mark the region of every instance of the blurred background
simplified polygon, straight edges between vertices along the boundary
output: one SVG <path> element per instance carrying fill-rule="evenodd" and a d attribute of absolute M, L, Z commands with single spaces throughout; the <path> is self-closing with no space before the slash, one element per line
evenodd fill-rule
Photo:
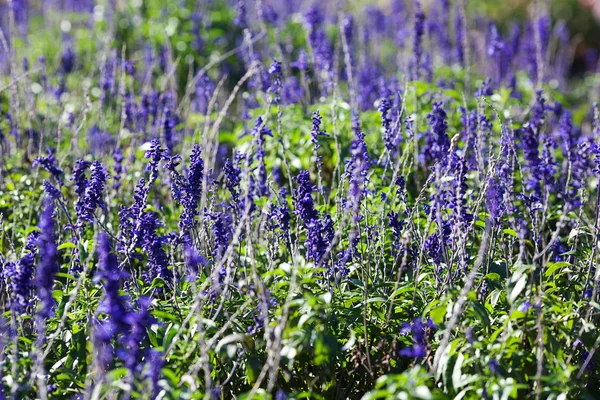
<path fill-rule="evenodd" d="M 507 34 L 513 21 L 523 22 L 533 17 L 536 7 L 544 8 L 553 20 L 553 25 L 561 21 L 565 23 L 570 33 L 572 47 L 574 51 L 571 69 L 571 75 L 582 75 L 586 70 L 593 69 L 591 65 L 597 64 L 600 47 L 600 0 L 542 0 L 538 1 L 530 0 L 466 0 L 468 14 L 476 20 L 478 16 L 495 20 L 501 33 Z M 421 0 L 423 8 L 430 12 L 440 0 Z M 391 9 L 394 0 L 382 0 L 382 6 Z M 448 0 L 452 4 L 461 0 Z"/>
<path fill-rule="evenodd" d="M 457 2 L 464 1 L 471 25 L 477 25 L 477 21 L 482 21 L 480 26 L 470 26 L 478 31 L 486 32 L 485 21 L 491 20 L 495 22 L 500 33 L 504 36 L 508 35 L 514 22 L 524 23 L 535 19 L 536 9 L 543 9 L 543 13 L 552 19 L 551 25 L 556 29 L 563 29 L 562 34 L 568 37 L 572 51 L 569 72 L 571 77 L 583 74 L 587 71 L 597 70 L 600 47 L 600 0 L 419 0 L 427 16 L 440 11 L 443 4 L 449 4 L 449 8 L 453 9 Z M 330 9 L 329 15 L 337 15 L 340 6 L 358 16 L 362 14 L 374 24 L 379 15 L 390 15 L 400 8 L 410 11 L 415 7 L 416 0 L 277 0 L 271 2 L 277 10 L 291 12 L 302 12 L 312 5 L 317 3 L 321 9 Z M 71 13 L 85 14 L 87 12 L 91 14 L 96 6 L 119 9 L 125 8 L 132 3 L 141 3 L 143 8 L 148 4 L 157 2 L 150 0 L 12 0 L 16 11 L 17 25 L 23 34 L 27 28 L 18 23 L 26 21 L 29 17 L 45 15 L 45 10 L 55 9 L 62 10 L 65 16 Z M 231 13 L 235 13 L 237 0 L 167 0 L 159 2 L 164 10 L 185 6 L 201 9 L 207 5 L 221 1 L 230 4 Z M 8 0 L 0 0 L 0 27 L 7 33 L 8 7 Z M 256 0 L 246 0 L 247 5 L 254 4 Z M 367 15 L 374 10 L 378 10 L 372 16 Z"/>

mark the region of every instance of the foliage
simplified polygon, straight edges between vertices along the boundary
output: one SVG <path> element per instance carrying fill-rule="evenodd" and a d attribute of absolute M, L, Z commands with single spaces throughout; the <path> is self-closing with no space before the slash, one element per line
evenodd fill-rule
<path fill-rule="evenodd" d="M 599 83 L 595 65 L 581 80 L 569 77 L 570 36 L 540 9 L 517 30 L 501 33 L 491 21 L 469 17 L 475 10 L 443 0 L 423 12 L 417 2 L 395 1 L 391 12 L 371 5 L 352 14 L 330 2 L 315 4 L 209 1 L 42 4 L 44 10 L 13 0 L 3 32 L 7 38 L 0 79 L 0 311 L 0 398 L 41 398 L 296 399 L 595 398 L 600 384 L 598 365 L 598 198 L 600 117 L 595 102 Z"/>

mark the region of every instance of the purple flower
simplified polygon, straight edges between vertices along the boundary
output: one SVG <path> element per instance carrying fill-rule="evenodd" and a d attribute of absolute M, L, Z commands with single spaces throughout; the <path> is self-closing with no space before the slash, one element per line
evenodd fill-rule
<path fill-rule="evenodd" d="M 10 308 L 18 312 L 23 311 L 23 309 L 29 305 L 31 301 L 31 293 L 33 289 L 33 285 L 32 280 L 34 271 L 35 257 L 34 253 L 29 252 L 22 257 L 18 261 L 5 264 L 1 273 L 2 277 L 7 281 L 9 290 Z"/>
<path fill-rule="evenodd" d="M 235 8 L 237 12 L 237 14 L 234 20 L 234 23 L 242 28 L 246 28 L 247 24 L 246 8 L 245 5 L 244 0 L 238 0 Z"/>
<path fill-rule="evenodd" d="M 425 346 L 421 344 L 413 344 L 412 346 L 401 349 L 399 353 L 400 356 L 408 357 L 413 358 L 421 358 L 426 356 L 426 346 Z"/>
<path fill-rule="evenodd" d="M 402 349 L 398 354 L 402 356 L 414 358 L 420 358 L 426 356 L 427 346 L 427 336 L 428 330 L 436 329 L 437 327 L 430 318 L 424 321 L 421 317 L 416 317 L 412 323 L 404 322 L 400 331 L 401 336 L 405 336 L 411 333 L 413 342 L 412 346 Z"/>
<path fill-rule="evenodd" d="M 9 329 L 3 317 L 0 314 L 0 364 L 3 364 L 4 359 L 5 345 L 8 338 L 10 334 Z M 6 399 L 4 391 L 4 386 L 3 383 L 0 387 L 0 400 L 4 400 Z M 0 382 L 3 382 L 3 370 L 4 369 L 0 368 Z"/>
<path fill-rule="evenodd" d="M 422 46 L 422 38 L 424 33 L 425 23 L 425 16 L 421 8 L 420 2 L 417 1 L 415 5 L 416 10 L 414 17 L 414 25 L 413 48 L 413 57 L 411 67 L 411 74 L 410 78 L 413 80 L 416 80 L 420 78 L 420 74 L 421 60 L 423 51 Z"/>
<path fill-rule="evenodd" d="M 258 117 L 251 134 L 255 138 L 256 146 L 255 153 L 258 160 L 258 184 L 257 188 L 259 196 L 268 196 L 269 192 L 267 184 L 267 172 L 265 162 L 266 153 L 264 145 L 265 145 L 265 136 L 273 137 L 272 131 L 264 125 L 261 117 Z"/>
<path fill-rule="evenodd" d="M 389 115 L 392 105 L 389 100 L 384 98 L 381 101 L 380 105 L 378 109 L 381 115 L 381 124 L 384 131 L 383 139 L 386 148 L 390 154 L 390 156 L 394 155 L 398 144 L 398 137 L 394 133 L 392 127 L 392 120 Z"/>
<path fill-rule="evenodd" d="M 193 105 L 193 110 L 198 112 L 204 115 L 208 110 L 209 102 L 213 95 L 215 89 L 215 85 L 213 81 L 206 75 L 202 75 L 198 80 L 196 85 L 195 92 L 195 97 Z"/>
<path fill-rule="evenodd" d="M 52 199 L 55 200 L 59 200 L 62 196 L 61 191 L 53 185 L 49 182 L 49 181 L 45 180 L 42 183 L 43 189 L 46 194 Z"/>
<path fill-rule="evenodd" d="M 506 212 L 503 198 L 504 194 L 504 190 L 495 177 L 491 177 L 488 181 L 488 186 L 486 194 L 486 205 L 490 214 L 490 217 L 496 224 L 505 213 Z"/>
<path fill-rule="evenodd" d="M 302 71 L 306 71 L 308 68 L 308 57 L 304 48 L 300 48 L 298 55 L 298 58 L 294 61 L 290 63 L 290 67 L 296 68 Z"/>
<path fill-rule="evenodd" d="M 294 213 L 297 215 L 304 226 L 308 227 L 312 220 L 318 219 L 318 214 L 314 207 L 314 202 L 312 197 L 312 193 L 315 188 L 310 181 L 310 175 L 308 171 L 302 169 L 296 178 L 297 186 L 294 192 L 294 205 L 295 209 Z"/>
<path fill-rule="evenodd" d="M 139 241 L 136 245 L 140 245 L 143 251 L 147 253 L 148 257 L 146 270 L 144 273 L 145 281 L 148 283 L 152 282 L 155 278 L 159 278 L 167 282 L 172 278 L 172 274 L 168 267 L 169 263 L 168 258 L 163 246 L 167 241 L 166 237 L 159 235 L 157 231 L 161 224 L 156 213 L 152 212 L 144 212 L 141 217 L 139 222 L 136 226 L 137 231 L 133 230 Z"/>
<path fill-rule="evenodd" d="M 233 164 L 231 160 L 227 159 L 223 168 L 223 171 L 225 180 L 225 184 L 227 188 L 231 194 L 233 198 L 234 204 L 236 205 L 240 202 L 239 193 L 239 187 L 241 180 L 241 172 L 239 167 Z"/>
<path fill-rule="evenodd" d="M 431 13 L 431 17 L 429 21 L 428 28 L 430 36 L 437 44 L 437 46 L 445 62 L 448 63 L 453 59 L 451 52 L 452 48 L 449 38 L 450 38 L 449 25 L 449 18 L 451 14 L 450 7 L 450 0 L 438 0 L 436 4 L 432 6 Z"/>
<path fill-rule="evenodd" d="M 58 167 L 57 161 L 54 156 L 55 150 L 54 148 L 47 148 L 47 155 L 42 157 L 38 157 L 34 159 L 33 164 L 34 167 L 38 165 L 43 168 L 53 176 L 58 183 L 62 186 L 63 182 L 62 178 L 63 174 L 63 170 Z"/>
<path fill-rule="evenodd" d="M 429 257 L 433 259 L 434 264 L 439 265 L 441 264 L 443 256 L 442 257 L 442 252 L 440 240 L 440 237 L 438 233 L 434 233 L 429 236 L 425 241 L 423 247 Z"/>
<path fill-rule="evenodd" d="M 128 330 L 120 342 L 122 343 L 123 347 L 118 353 L 120 359 L 124 360 L 124 365 L 133 373 L 141 370 L 144 365 L 140 363 L 144 356 L 143 345 L 148 336 L 147 331 L 154 321 L 149 309 L 152 301 L 149 297 L 141 297 L 138 301 L 138 310 L 129 314 L 128 319 Z"/>
<path fill-rule="evenodd" d="M 178 117 L 174 111 L 175 106 L 171 104 L 172 96 L 168 96 L 164 100 L 165 104 L 163 108 L 162 121 L 162 131 L 164 139 L 164 142 L 167 148 L 168 152 L 173 153 L 175 143 L 177 139 L 176 136 L 176 127 L 180 122 Z"/>
<path fill-rule="evenodd" d="M 103 329 L 112 336 L 118 336 L 126 333 L 128 329 L 129 306 L 125 298 L 120 295 L 121 281 L 129 276 L 127 273 L 119 268 L 116 256 L 111 250 L 110 238 L 104 232 L 98 235 L 96 251 L 98 255 L 98 270 L 94 280 L 102 282 L 105 294 L 103 302 L 99 306 L 98 311 L 108 315 L 108 319 L 103 322 Z"/>
<path fill-rule="evenodd" d="M 88 181 L 85 174 L 88 169 L 91 165 L 90 161 L 85 161 L 81 159 L 77 160 L 72 172 L 73 172 L 72 180 L 74 184 L 75 193 L 81 198 L 84 196 Z"/>
<path fill-rule="evenodd" d="M 266 23 L 272 25 L 277 25 L 278 15 L 273 6 L 269 4 L 265 4 L 265 2 L 262 2 L 262 7 L 260 10 L 260 12 L 263 18 Z"/>
<path fill-rule="evenodd" d="M 487 51 L 487 55 L 491 57 L 497 57 L 501 54 L 504 49 L 505 45 L 495 23 L 490 23 L 488 36 Z"/>
<path fill-rule="evenodd" d="M 342 22 L 342 31 L 345 39 L 349 47 L 351 47 L 352 43 L 352 39 L 354 30 L 354 17 L 350 14 L 348 14 L 343 17 Z"/>
<path fill-rule="evenodd" d="M 36 269 L 35 282 L 39 304 L 37 315 L 40 321 L 43 322 L 53 315 L 54 300 L 52 294 L 53 287 L 56 273 L 59 271 L 58 254 L 55 235 L 54 212 L 54 206 L 51 201 L 46 200 L 38 225 L 41 233 L 38 242 L 39 253 L 40 261 Z"/>
<path fill-rule="evenodd" d="M 66 74 L 68 74 L 72 72 L 74 67 L 75 61 L 75 53 L 74 53 L 71 45 L 67 45 L 67 47 L 62 51 L 61 56 L 61 71 Z"/>
<path fill-rule="evenodd" d="M 493 359 L 489 361 L 488 365 L 490 372 L 494 375 L 498 375 L 500 371 L 500 366 L 497 360 Z"/>
<path fill-rule="evenodd" d="M 531 304 L 530 302 L 526 300 L 519 306 L 519 311 L 521 311 L 525 313 L 531 308 Z"/>
<path fill-rule="evenodd" d="M 289 244 L 289 233 L 291 217 L 286 198 L 287 194 L 285 187 L 281 187 L 279 193 L 278 199 L 280 205 L 272 204 L 270 212 L 271 218 L 271 224 L 270 228 L 274 231 L 277 227 L 280 230 L 279 235 L 280 239 L 284 241 L 287 244 Z"/>
<path fill-rule="evenodd" d="M 212 230 L 214 238 L 214 246 L 213 250 L 215 258 L 220 259 L 225 254 L 233 235 L 233 221 L 230 214 L 223 212 L 216 212 L 218 213 L 209 214 L 208 218 L 213 221 Z"/>
<path fill-rule="evenodd" d="M 439 162 L 443 161 L 447 157 L 450 146 L 450 140 L 447 134 L 447 115 L 443 108 L 441 102 L 433 102 L 433 110 L 427 116 L 430 129 L 426 139 L 426 143 L 425 154 L 427 158 Z"/>
<path fill-rule="evenodd" d="M 315 150 L 317 150 L 320 146 L 318 142 L 318 136 L 324 136 L 328 137 L 329 136 L 326 131 L 321 129 L 322 118 L 318 110 L 313 113 L 312 121 L 311 140 L 313 144 Z"/>
<path fill-rule="evenodd" d="M 110 148 L 115 145 L 115 140 L 109 133 L 105 131 L 100 129 L 97 125 L 93 125 L 88 132 L 88 145 L 90 149 L 92 154 L 97 155 L 101 155 L 107 153 Z"/>
<path fill-rule="evenodd" d="M 317 264 L 320 264 L 334 236 L 334 223 L 331 217 L 327 214 L 322 220 L 316 219 L 311 220 L 307 227 L 305 247 L 307 251 L 307 259 L 312 260 Z"/>
<path fill-rule="evenodd" d="M 400 335 L 403 336 L 405 336 L 409 334 L 411 330 L 411 323 L 407 322 L 403 322 L 402 327 L 400 331 Z"/>
<path fill-rule="evenodd" d="M 300 83 L 297 77 L 293 76 L 289 76 L 286 80 L 283 86 L 282 91 L 282 100 L 284 104 L 295 104 L 301 102 L 304 96 L 304 89 Z"/>
<path fill-rule="evenodd" d="M 152 173 L 150 178 L 149 185 L 153 184 L 158 176 L 158 167 L 160 162 L 167 157 L 168 153 L 165 149 L 162 148 L 158 139 L 153 139 L 151 142 L 150 148 L 145 154 L 145 158 L 149 159 L 146 170 Z"/>
<path fill-rule="evenodd" d="M 493 92 L 491 88 L 491 79 L 488 77 L 482 84 L 480 88 L 479 88 L 474 92 L 475 97 L 481 97 L 490 96 L 494 93 Z"/>
<path fill-rule="evenodd" d="M 75 205 L 77 217 L 77 225 L 82 228 L 86 222 L 93 222 L 96 208 L 103 208 L 104 204 L 102 200 L 102 195 L 108 178 L 108 174 L 104 166 L 99 161 L 95 161 L 91 166 L 91 171 L 90 178 L 87 182 L 83 195 L 78 198 Z"/>
<path fill-rule="evenodd" d="M 281 74 L 281 69 L 282 65 L 281 62 L 280 62 L 273 58 L 272 62 L 273 61 L 268 70 L 269 74 Z"/>
<path fill-rule="evenodd" d="M 200 272 L 200 266 L 208 266 L 208 260 L 197 252 L 195 248 L 189 244 L 185 244 L 184 257 L 188 273 L 189 279 L 195 280 Z"/>
<path fill-rule="evenodd" d="M 456 52 L 456 56 L 458 61 L 463 66 L 465 62 L 465 43 L 464 43 L 466 39 L 465 35 L 466 31 L 466 22 L 463 17 L 464 15 L 460 9 L 460 5 L 456 10 L 455 14 L 454 27 L 454 31 L 455 35 L 454 42 Z"/>
<path fill-rule="evenodd" d="M 536 102 L 531 111 L 531 115 L 530 119 L 519 131 L 522 137 L 521 142 L 526 163 L 525 169 L 529 171 L 530 175 L 526 182 L 526 190 L 536 190 L 536 194 L 540 190 L 539 183 L 543 179 L 544 173 L 542 166 L 542 161 L 539 152 L 539 137 L 541 129 L 545 119 L 545 112 L 546 108 L 545 103 L 541 90 L 537 92 Z"/>
<path fill-rule="evenodd" d="M 113 153 L 113 162 L 114 160 L 113 169 L 114 173 L 113 178 L 114 180 L 113 187 L 116 191 L 120 188 L 122 175 L 124 171 L 123 163 L 124 157 L 120 148 L 116 148 Z"/>
<path fill-rule="evenodd" d="M 201 156 L 201 150 L 200 145 L 195 144 L 190 155 L 190 161 L 187 179 L 183 179 L 175 170 L 176 165 L 172 165 L 174 158 L 176 159 L 176 164 L 178 164 L 179 156 L 170 158 L 164 168 L 171 170 L 173 198 L 179 203 L 184 207 L 180 216 L 179 229 L 180 227 L 182 236 L 195 226 L 196 220 L 198 213 L 198 204 L 201 198 L 203 181 L 204 166 L 204 162 Z"/>
<path fill-rule="evenodd" d="M 316 71 L 324 77 L 324 86 L 327 87 L 331 84 L 333 63 L 332 46 L 328 39 L 325 31 L 321 25 L 323 21 L 323 17 L 321 13 L 317 8 L 313 6 L 308 10 L 304 16 L 305 24 L 308 30 L 308 41 L 313 54 L 313 58 L 315 65 Z"/>
<path fill-rule="evenodd" d="M 157 398 L 160 390 L 159 381 L 164 363 L 163 354 L 159 351 L 153 350 L 148 351 L 148 362 L 147 360 L 148 369 L 145 375 L 149 379 L 151 387 L 151 398 Z"/>
<path fill-rule="evenodd" d="M 191 17 L 192 23 L 192 27 L 191 31 L 193 35 L 193 39 L 192 43 L 193 49 L 197 52 L 203 51 L 204 40 L 201 34 L 203 28 L 202 25 L 202 15 L 199 10 L 194 10 Z"/>
<path fill-rule="evenodd" d="M 25 249 L 32 253 L 37 253 L 37 243 L 40 237 L 41 233 L 38 231 L 32 231 L 28 236 L 26 240 L 26 242 Z"/>
<path fill-rule="evenodd" d="M 353 128 L 355 136 L 351 143 L 350 151 L 351 157 L 346 163 L 345 170 L 345 175 L 348 179 L 349 183 L 347 202 L 347 207 L 353 214 L 353 222 L 359 222 L 362 217 L 359 211 L 361 202 L 366 189 L 366 185 L 368 182 L 368 172 L 372 162 L 369 156 L 364 133 L 360 131 L 360 125 L 357 117 L 355 117 L 353 123 Z"/>

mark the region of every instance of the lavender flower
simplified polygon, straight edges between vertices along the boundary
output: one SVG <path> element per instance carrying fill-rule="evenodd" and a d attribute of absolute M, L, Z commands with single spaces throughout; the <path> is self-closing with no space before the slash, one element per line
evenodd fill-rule
<path fill-rule="evenodd" d="M 400 221 L 397 213 L 390 211 L 388 214 L 389 221 L 388 225 L 391 229 L 394 240 L 392 244 L 393 249 L 397 252 L 400 250 L 401 237 L 403 228 L 405 224 L 405 221 Z"/>
<path fill-rule="evenodd" d="M 62 186 L 63 182 L 63 170 L 58 166 L 56 158 L 54 156 L 55 152 L 55 148 L 48 148 L 46 156 L 35 158 L 33 164 L 34 167 L 38 165 L 43 168 L 53 176 L 58 183 Z"/>
<path fill-rule="evenodd" d="M 490 371 L 493 375 L 498 375 L 500 371 L 500 366 L 497 360 L 493 359 L 488 362 L 488 366 Z"/>
<path fill-rule="evenodd" d="M 345 174 L 349 183 L 347 204 L 347 208 L 353 213 L 353 222 L 359 222 L 361 218 L 359 211 L 361 202 L 368 182 L 368 172 L 372 162 L 369 156 L 364 133 L 360 131 L 359 120 L 355 119 L 353 128 L 355 135 L 350 147 L 351 158 L 346 162 Z"/>
<path fill-rule="evenodd" d="M 29 306 L 31 299 L 31 294 L 33 287 L 32 280 L 34 271 L 35 257 L 34 253 L 31 252 L 24 255 L 19 261 L 6 264 L 1 272 L 2 277 L 8 281 L 8 285 L 10 296 L 10 308 L 18 312 L 23 311 L 25 307 Z"/>
<path fill-rule="evenodd" d="M 261 196 L 268 196 L 269 192 L 267 184 L 267 172 L 265 162 L 266 153 L 264 145 L 265 145 L 265 136 L 273 137 L 272 131 L 264 125 L 261 117 L 258 117 L 252 131 L 252 135 L 255 139 L 256 145 L 255 153 L 258 160 L 258 194 Z"/>
<path fill-rule="evenodd" d="M 275 75 L 275 78 L 270 88 L 271 91 L 275 94 L 275 98 L 274 103 L 279 104 L 281 100 L 281 96 L 282 80 L 281 81 L 282 73 L 282 64 L 273 57 L 273 61 L 268 70 L 269 74 Z"/>
<path fill-rule="evenodd" d="M 58 253 L 55 235 L 54 212 L 54 207 L 53 203 L 47 200 L 40 216 L 39 227 L 41 233 L 38 242 L 39 253 L 40 261 L 36 269 L 35 282 L 39 303 L 37 315 L 41 324 L 53 315 L 54 301 L 52 294 L 55 276 L 59 270 Z M 42 329 L 40 325 L 38 329 Z"/>
<path fill-rule="evenodd" d="M 130 314 L 128 320 L 128 332 L 122 339 L 123 348 L 118 352 L 119 358 L 123 360 L 125 366 L 133 373 L 141 370 L 144 365 L 140 363 L 144 355 L 143 344 L 147 339 L 147 329 L 150 327 L 154 320 L 149 310 L 152 300 L 147 297 L 141 297 L 138 301 L 138 310 Z"/>
<path fill-rule="evenodd" d="M 0 365 L 3 365 L 4 360 L 5 346 L 6 341 L 5 339 L 9 337 L 9 329 L 3 317 L 0 315 Z M 4 400 L 6 399 L 4 391 L 4 385 L 0 383 L 0 400 Z M 3 371 L 0 367 L 0 382 L 3 382 Z"/>
<path fill-rule="evenodd" d="M 262 8 L 259 10 L 260 14 L 266 23 L 272 25 L 276 25 L 278 20 L 278 15 L 273 6 L 269 4 L 265 4 L 265 2 L 262 3 Z"/>
<path fill-rule="evenodd" d="M 90 161 L 85 161 L 81 159 L 77 160 L 72 172 L 74 173 L 71 179 L 73 181 L 74 185 L 75 192 L 80 198 L 84 196 L 88 181 L 85 174 L 88 169 L 91 165 Z"/>
<path fill-rule="evenodd" d="M 465 47 L 464 43 L 466 38 L 465 36 L 466 26 L 466 22 L 463 17 L 464 15 L 460 9 L 460 2 L 457 2 L 458 7 L 455 11 L 454 30 L 455 35 L 454 42 L 457 60 L 461 65 L 465 65 Z"/>
<path fill-rule="evenodd" d="M 414 17 L 414 25 L 413 48 L 413 57 L 411 67 L 411 79 L 416 80 L 420 78 L 420 71 L 422 56 L 423 49 L 422 48 L 422 38 L 424 33 L 425 23 L 425 16 L 421 8 L 420 2 L 417 1 L 415 5 L 416 9 Z"/>
<path fill-rule="evenodd" d="M 124 157 L 120 148 L 115 148 L 113 155 L 113 162 L 114 160 L 113 169 L 114 173 L 113 178 L 114 179 L 113 188 L 117 191 L 121 186 L 122 182 L 121 181 L 122 175 L 124 171 L 123 163 Z"/>
<path fill-rule="evenodd" d="M 242 28 L 246 28 L 247 24 L 247 20 L 245 3 L 244 0 L 238 0 L 235 7 L 237 12 L 237 15 L 234 20 L 234 23 Z"/>
<path fill-rule="evenodd" d="M 402 356 L 414 358 L 420 358 L 426 356 L 427 346 L 427 334 L 429 330 L 437 329 L 437 327 L 429 317 L 425 322 L 421 317 L 416 317 L 411 325 L 405 322 L 401 331 L 401 335 L 405 336 L 410 332 L 412 335 L 413 345 L 403 349 L 398 353 Z"/>
<path fill-rule="evenodd" d="M 447 115 L 443 108 L 441 102 L 433 102 L 433 110 L 427 116 L 430 128 L 429 133 L 427 136 L 425 152 L 426 158 L 434 160 L 434 162 L 439 162 L 444 160 L 447 156 L 450 145 L 450 141 L 447 134 Z"/>
<path fill-rule="evenodd" d="M 315 219 L 311 220 L 307 226 L 305 247 L 307 252 L 307 259 L 312 260 L 317 264 L 320 264 L 334 236 L 334 223 L 330 216 L 327 214 L 323 220 Z"/>
<path fill-rule="evenodd" d="M 486 205 L 490 214 L 490 217 L 496 224 L 499 220 L 506 212 L 503 198 L 504 194 L 503 187 L 497 182 L 496 178 L 492 177 L 488 181 L 488 186 L 486 194 Z"/>
<path fill-rule="evenodd" d="M 49 197 L 50 198 L 54 200 L 59 200 L 62 196 L 61 191 L 53 185 L 49 182 L 49 181 L 45 180 L 42 183 L 43 189 L 44 191 Z"/>
<path fill-rule="evenodd" d="M 331 45 L 326 35 L 325 31 L 321 26 L 323 21 L 323 17 L 321 13 L 317 8 L 313 6 L 308 10 L 304 16 L 305 24 L 308 30 L 308 39 L 313 55 L 314 64 L 318 74 L 322 77 L 324 87 L 327 87 L 331 84 L 333 63 Z"/>
<path fill-rule="evenodd" d="M 318 219 L 318 214 L 314 207 L 314 202 L 312 197 L 312 193 L 315 188 L 310 181 L 310 175 L 308 171 L 302 169 L 296 178 L 297 186 L 294 193 L 294 205 L 295 209 L 294 213 L 298 216 L 303 225 L 307 228 L 311 223 L 311 221 Z"/>
<path fill-rule="evenodd" d="M 309 63 L 305 48 L 300 48 L 298 55 L 298 58 L 294 61 L 290 63 L 290 67 L 296 68 L 302 71 L 306 71 L 308 68 L 308 63 Z"/>
<path fill-rule="evenodd" d="M 127 332 L 129 325 L 128 321 L 129 315 L 129 306 L 125 298 L 120 295 L 121 280 L 126 279 L 129 275 L 119 268 L 116 256 L 112 253 L 111 248 L 110 239 L 106 233 L 101 233 L 97 239 L 98 269 L 95 280 L 102 282 L 105 294 L 103 302 L 99 306 L 98 311 L 106 314 L 110 317 L 102 323 L 102 329 L 112 337 L 124 334 Z"/>
<path fill-rule="evenodd" d="M 390 157 L 394 155 L 397 144 L 392 131 L 392 121 L 390 117 L 389 118 L 389 113 L 392 107 L 391 103 L 385 98 L 381 100 L 380 105 L 378 109 L 381 115 L 381 124 L 384 131 L 383 139 L 386 148 L 390 155 Z"/>
<path fill-rule="evenodd" d="M 139 222 L 136 226 L 137 229 L 136 234 L 143 251 L 147 253 L 148 257 L 146 270 L 144 274 L 145 281 L 148 283 L 152 282 L 156 277 L 168 282 L 172 279 L 172 274 L 169 268 L 169 262 L 165 251 L 163 245 L 167 242 L 167 238 L 158 234 L 158 229 L 161 225 L 155 212 L 144 212 L 141 217 Z"/>
<path fill-rule="evenodd" d="M 187 179 L 181 182 L 181 179 L 167 163 L 166 168 L 172 170 L 172 189 L 180 193 L 174 196 L 175 200 L 183 206 L 183 210 L 180 217 L 179 226 L 183 234 L 194 227 L 196 218 L 198 214 L 198 204 L 201 198 L 202 190 L 204 167 L 204 162 L 201 156 L 201 149 L 197 143 L 193 148 L 190 157 L 190 164 Z"/>
<path fill-rule="evenodd" d="M 185 246 L 184 257 L 188 273 L 188 277 L 192 280 L 194 280 L 197 278 L 200 271 L 200 267 L 202 266 L 204 267 L 208 265 L 208 260 L 197 252 L 192 245 L 186 244 Z"/>
<path fill-rule="evenodd" d="M 223 212 L 218 212 L 208 216 L 213 222 L 212 230 L 214 238 L 214 248 L 213 250 L 215 258 L 219 259 L 219 258 L 223 257 L 228 247 L 233 235 L 233 222 L 230 214 Z"/>
<path fill-rule="evenodd" d="M 239 190 L 239 186 L 241 181 L 240 168 L 232 163 L 231 160 L 227 159 L 224 166 L 223 171 L 225 179 L 225 184 L 227 188 L 231 194 L 233 198 L 234 205 L 238 205 L 240 200 Z"/>
<path fill-rule="evenodd" d="M 159 381 L 162 369 L 164 365 L 164 359 L 162 353 L 153 349 L 148 352 L 148 363 L 147 361 L 148 369 L 145 376 L 150 380 L 151 392 L 151 398 L 157 398 L 160 390 Z"/>
<path fill-rule="evenodd" d="M 163 109 L 162 131 L 164 139 L 164 142 L 167 148 L 168 152 L 172 153 L 173 152 L 176 139 L 176 127 L 179 123 L 178 119 L 173 110 L 173 107 L 170 103 L 170 97 L 165 98 L 165 105 Z"/>
<path fill-rule="evenodd" d="M 72 72 L 74 67 L 75 61 L 75 53 L 74 53 L 71 45 L 67 45 L 67 47 L 62 51 L 61 56 L 61 71 L 66 74 L 68 74 Z"/>
<path fill-rule="evenodd" d="M 99 161 L 95 161 L 91 166 L 91 171 L 90 178 L 87 183 L 83 196 L 80 197 L 75 204 L 77 217 L 77 224 L 80 228 L 87 222 L 93 222 L 96 208 L 103 208 L 104 204 L 102 200 L 102 195 L 108 178 L 108 174 L 104 166 Z"/>
<path fill-rule="evenodd" d="M 202 30 L 202 14 L 196 9 L 192 14 L 191 18 L 192 22 L 192 31 L 194 39 L 193 40 L 192 45 L 195 51 L 199 52 L 203 49 L 204 41 L 201 34 Z"/>

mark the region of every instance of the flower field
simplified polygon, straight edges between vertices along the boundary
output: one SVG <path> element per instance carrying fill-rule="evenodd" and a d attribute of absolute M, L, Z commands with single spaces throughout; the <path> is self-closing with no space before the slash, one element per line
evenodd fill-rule
<path fill-rule="evenodd" d="M 0 399 L 563 399 L 600 397 L 600 185 L 600 80 L 597 51 L 589 48 L 583 58 L 564 15 L 556 15 L 551 2 L 531 2 L 524 17 L 498 21 L 480 12 L 476 0 L 386 1 L 152 0 L 10 0 L 0 3 Z"/>

